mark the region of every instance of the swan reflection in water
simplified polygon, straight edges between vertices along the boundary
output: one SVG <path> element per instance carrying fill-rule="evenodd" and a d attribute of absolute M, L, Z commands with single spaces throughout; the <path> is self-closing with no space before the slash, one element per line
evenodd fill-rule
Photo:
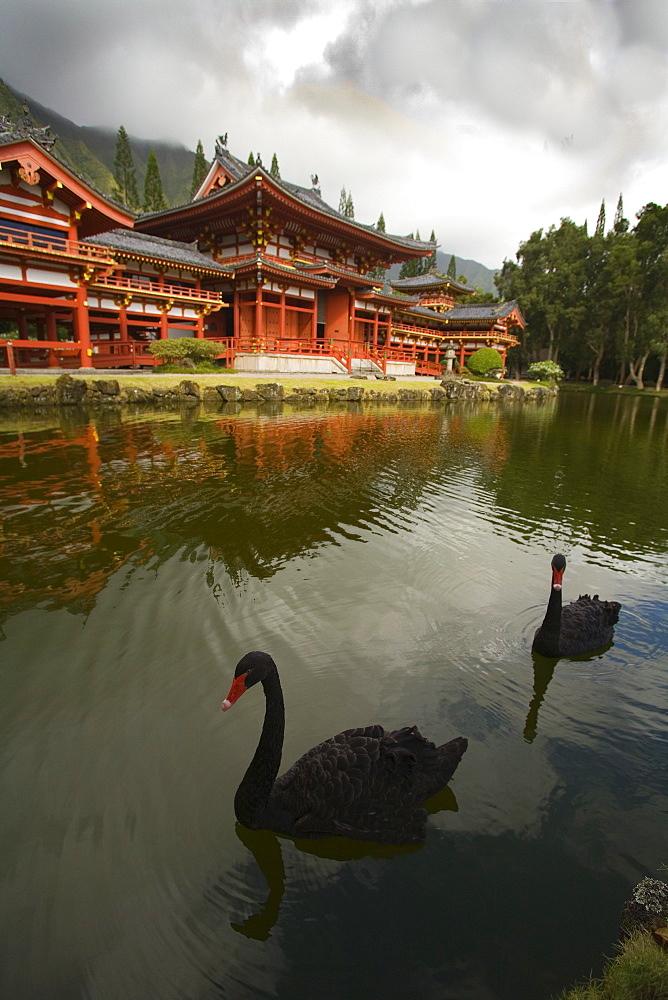
<path fill-rule="evenodd" d="M 280 839 L 291 840 L 299 851 L 320 858 L 342 862 L 355 861 L 366 858 L 391 859 L 419 851 L 423 846 L 422 842 L 403 845 L 380 844 L 340 837 L 330 837 L 313 839 L 281 837 L 269 830 L 252 830 L 237 822 L 235 829 L 237 837 L 253 856 L 267 883 L 268 894 L 260 910 L 250 915 L 240 922 L 230 921 L 230 925 L 233 930 L 249 938 L 264 941 L 268 939 L 278 919 L 285 888 L 285 869 Z M 425 802 L 425 808 L 429 814 L 445 811 L 458 812 L 458 804 L 453 790 L 448 786 Z"/>

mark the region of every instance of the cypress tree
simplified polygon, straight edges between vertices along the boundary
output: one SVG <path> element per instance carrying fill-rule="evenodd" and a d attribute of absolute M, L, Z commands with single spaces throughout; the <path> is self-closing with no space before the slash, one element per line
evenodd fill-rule
<path fill-rule="evenodd" d="M 605 209 L 605 202 L 603 198 L 600 208 L 596 226 L 595 231 L 595 237 L 601 236 L 601 237 L 605 235 L 605 220 L 606 216 Z"/>
<path fill-rule="evenodd" d="M 349 218 L 354 219 L 354 206 L 351 192 L 348 193 L 344 215 Z"/>
<path fill-rule="evenodd" d="M 339 203 L 338 210 L 341 215 L 346 215 L 347 197 L 347 193 L 344 185 L 341 190 Z"/>
<path fill-rule="evenodd" d="M 613 224 L 613 231 L 617 234 L 628 232 L 629 224 L 628 220 L 624 217 L 623 202 L 622 194 L 620 193 L 617 206 Z"/>
<path fill-rule="evenodd" d="M 114 165 L 115 194 L 125 205 L 137 210 L 140 204 L 137 186 L 136 172 L 130 142 L 125 128 L 121 125 L 118 129 Z"/>
<path fill-rule="evenodd" d="M 195 155 L 190 195 L 192 200 L 200 187 L 206 176 L 208 169 L 208 164 L 204 154 L 203 146 L 201 140 L 198 140 Z"/>
<path fill-rule="evenodd" d="M 386 232 L 386 226 L 384 216 L 381 210 L 381 212 L 378 221 L 376 225 L 376 229 L 381 232 Z"/>
<path fill-rule="evenodd" d="M 253 153 L 252 150 L 249 154 L 248 160 L 248 164 L 252 166 L 255 166 L 255 158 Z"/>
<path fill-rule="evenodd" d="M 277 156 L 274 151 L 272 159 L 270 170 L 270 174 L 273 178 L 277 179 L 281 178 L 279 166 Z"/>
<path fill-rule="evenodd" d="M 457 270 L 456 265 L 456 259 L 454 254 L 451 256 L 447 271 L 447 276 L 456 281 Z"/>
<path fill-rule="evenodd" d="M 148 156 L 146 176 L 145 175 L 143 210 L 145 212 L 149 212 L 158 211 L 168 207 L 163 191 L 157 158 L 155 152 L 151 149 Z"/>

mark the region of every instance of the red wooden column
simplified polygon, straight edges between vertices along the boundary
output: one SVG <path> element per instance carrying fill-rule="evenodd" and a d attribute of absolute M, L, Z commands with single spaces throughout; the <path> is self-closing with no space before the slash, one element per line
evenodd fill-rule
<path fill-rule="evenodd" d="M 204 312 L 199 312 L 197 316 L 196 325 L 196 332 L 195 334 L 196 338 L 202 339 L 204 336 Z"/>
<path fill-rule="evenodd" d="M 281 289 L 280 304 L 279 329 L 279 339 L 281 342 L 285 342 L 286 318 L 286 297 L 285 288 Z"/>
<path fill-rule="evenodd" d="M 314 294 L 312 316 L 312 330 L 311 339 L 313 347 L 315 348 L 317 341 L 317 332 L 318 310 L 318 291 L 314 289 Z"/>
<path fill-rule="evenodd" d="M 239 292 L 236 289 L 233 294 L 233 338 L 239 338 L 241 334 L 240 323 L 239 293 Z"/>
<path fill-rule="evenodd" d="M 262 285 L 258 284 L 256 287 L 255 312 L 255 337 L 259 340 L 262 336 L 263 332 L 262 323 Z"/>
<path fill-rule="evenodd" d="M 168 339 L 168 322 L 167 309 L 162 309 L 160 317 L 160 339 Z"/>
<path fill-rule="evenodd" d="M 76 337 L 79 344 L 80 356 L 80 363 L 81 367 L 91 367 L 91 361 L 92 351 L 91 347 L 88 305 L 86 295 L 87 290 L 84 285 L 80 285 L 77 289 L 76 298 L 76 305 L 74 314 Z"/>
<path fill-rule="evenodd" d="M 127 315 L 127 309 L 126 305 L 121 305 L 119 308 L 119 325 L 120 339 L 122 343 L 128 343 L 129 338 Z"/>
<path fill-rule="evenodd" d="M 464 342 L 462 341 L 460 345 L 460 359 L 459 357 L 460 372 L 464 367 L 464 363 L 465 351 Z"/>
<path fill-rule="evenodd" d="M 373 345 L 377 350 L 378 344 L 378 339 L 379 319 L 378 310 L 377 308 L 374 316 L 373 339 Z"/>
<path fill-rule="evenodd" d="M 18 339 L 29 339 L 28 334 L 28 327 L 27 318 L 24 312 L 20 311 L 18 314 Z"/>
<path fill-rule="evenodd" d="M 52 309 L 48 309 L 46 313 L 46 340 L 51 341 L 57 341 L 57 329 L 55 311 Z M 58 367 L 58 361 L 54 350 L 50 349 L 48 352 L 48 367 Z"/>

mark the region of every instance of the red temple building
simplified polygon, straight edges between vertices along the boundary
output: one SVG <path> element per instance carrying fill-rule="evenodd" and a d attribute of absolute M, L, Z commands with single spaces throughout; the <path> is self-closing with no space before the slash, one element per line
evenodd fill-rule
<path fill-rule="evenodd" d="M 248 165 L 227 152 L 226 137 L 218 140 L 213 164 L 195 199 L 184 205 L 138 217 L 84 180 L 54 154 L 51 130 L 35 128 L 27 114 L 16 124 L 0 117 L 0 334 L 0 364 L 48 367 L 75 366 L 94 368 L 151 366 L 157 362 L 147 349 L 151 339 L 188 336 L 203 337 L 220 343 L 220 356 L 227 366 L 249 372 L 384 372 L 392 374 L 439 374 L 446 357 L 460 366 L 480 346 L 494 346 L 502 355 L 517 342 L 514 330 L 524 325 L 517 302 L 476 305 L 458 301 L 473 290 L 435 272 L 386 284 L 382 276 L 392 264 L 424 258 L 435 250 L 435 244 L 391 235 L 342 215 L 324 202 L 315 176 L 309 189 L 273 177 L 260 165 Z"/>

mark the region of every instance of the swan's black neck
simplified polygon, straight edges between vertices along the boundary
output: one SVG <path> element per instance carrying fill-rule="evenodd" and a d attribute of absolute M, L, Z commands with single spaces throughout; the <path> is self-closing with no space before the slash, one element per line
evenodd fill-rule
<path fill-rule="evenodd" d="M 281 762 L 285 720 L 283 695 L 277 671 L 273 670 L 262 682 L 266 701 L 264 721 L 260 738 L 255 754 L 237 791 L 235 798 L 235 813 L 240 823 L 252 828 L 258 825 L 261 815 L 267 805 Z"/>
<path fill-rule="evenodd" d="M 552 586 L 545 616 L 534 643 L 534 649 L 543 656 L 550 657 L 555 657 L 559 655 L 559 649 L 561 630 L 562 600 L 562 591 Z"/>

